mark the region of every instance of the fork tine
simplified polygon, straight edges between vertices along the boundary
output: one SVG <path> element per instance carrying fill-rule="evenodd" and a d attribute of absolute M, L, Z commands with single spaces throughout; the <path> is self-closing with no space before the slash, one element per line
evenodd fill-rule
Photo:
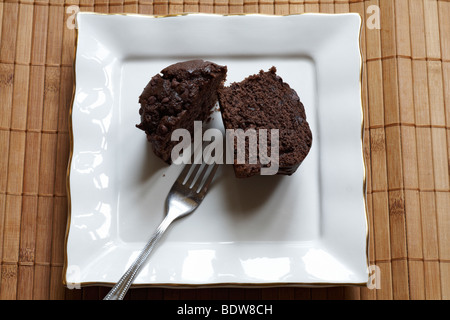
<path fill-rule="evenodd" d="M 212 168 L 208 177 L 204 184 L 202 189 L 201 192 L 205 194 L 209 187 L 209 186 L 211 183 L 219 166 L 219 164 L 215 163 L 213 168 Z"/>
<path fill-rule="evenodd" d="M 197 173 L 201 166 L 201 164 L 193 164 L 194 169 L 193 170 L 190 175 L 186 183 L 186 184 L 188 187 L 189 188 L 193 182 L 197 174 Z"/>
<path fill-rule="evenodd" d="M 212 165 L 206 165 L 201 174 L 195 186 L 194 190 L 198 193 L 202 195 L 204 195 L 208 189 L 208 188 L 214 177 L 216 171 L 218 167 L 218 163 L 216 163 Z M 203 183 L 204 177 L 206 173 L 211 166 L 212 168 L 207 176 L 205 181 Z"/>
<path fill-rule="evenodd" d="M 192 166 L 192 164 L 186 164 L 182 171 L 176 180 L 176 183 L 183 184 L 184 181 Z"/>
<path fill-rule="evenodd" d="M 205 164 L 202 169 L 198 177 L 198 178 L 192 188 L 193 190 L 197 192 L 199 190 L 206 172 L 207 172 L 210 166 L 206 164 Z"/>

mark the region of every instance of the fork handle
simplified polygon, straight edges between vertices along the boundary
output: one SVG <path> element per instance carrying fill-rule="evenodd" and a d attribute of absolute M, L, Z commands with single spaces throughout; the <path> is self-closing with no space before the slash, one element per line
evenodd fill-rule
<path fill-rule="evenodd" d="M 154 233 L 140 254 L 129 268 L 115 285 L 109 292 L 105 297 L 104 300 L 123 300 L 123 299 L 134 280 L 147 260 L 150 254 L 159 240 L 166 230 L 168 226 L 172 223 L 174 219 L 168 215 L 163 219 L 163 220 Z"/>

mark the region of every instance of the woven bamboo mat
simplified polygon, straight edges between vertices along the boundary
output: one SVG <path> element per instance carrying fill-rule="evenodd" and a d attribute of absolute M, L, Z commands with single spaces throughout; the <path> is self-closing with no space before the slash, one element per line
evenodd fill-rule
<path fill-rule="evenodd" d="M 363 18 L 362 44 L 364 60 L 363 88 L 364 122 L 364 152 L 367 162 L 367 202 L 370 228 L 369 261 L 376 269 L 376 288 L 339 287 L 314 289 L 296 288 L 237 289 L 132 289 L 127 298 L 136 299 L 416 299 L 450 299 L 450 189 L 449 185 L 450 95 L 450 2 L 446 0 L 235 0 L 68 0 L 1 0 L 0 5 L 0 284 L 0 299 L 101 299 L 109 289 L 98 287 L 90 287 L 71 291 L 61 285 L 64 257 L 64 242 L 67 214 L 66 171 L 69 154 L 68 114 L 73 86 L 73 60 L 75 32 L 66 25 L 74 9 L 107 13 L 139 13 L 163 15 L 190 12 L 229 14 L 253 13 L 286 14 L 309 12 L 340 13 L 357 11 Z"/>

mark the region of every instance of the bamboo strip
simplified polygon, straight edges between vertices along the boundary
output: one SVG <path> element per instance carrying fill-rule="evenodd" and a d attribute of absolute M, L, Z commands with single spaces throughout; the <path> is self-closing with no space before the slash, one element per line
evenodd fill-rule
<path fill-rule="evenodd" d="M 427 69 L 429 96 L 430 124 L 445 123 L 445 117 L 443 97 L 442 92 L 443 88 L 442 81 L 442 64 L 436 61 L 427 61 Z M 445 131 L 440 130 L 433 128 L 431 131 L 432 153 L 432 164 L 434 175 L 434 187 L 443 186 L 448 186 L 448 164 L 447 155 L 443 152 L 441 148 L 447 148 L 447 144 Z M 441 58 L 439 25 L 437 1 L 424 0 L 424 16 L 425 28 L 426 50 L 427 57 L 437 58 Z M 433 212 L 426 212 L 428 220 L 425 231 L 428 235 L 424 253 L 424 257 L 435 257 L 439 255 L 439 241 L 436 234 L 429 234 L 432 232 L 437 232 L 437 224 L 436 199 L 435 194 L 422 197 L 426 200 L 428 205 L 432 206 Z M 426 264 L 426 297 L 429 299 L 441 298 L 440 281 L 435 279 L 440 277 L 439 269 L 436 263 L 431 262 Z"/>
<path fill-rule="evenodd" d="M 61 67 L 61 82 L 59 102 L 58 123 L 58 134 L 67 134 L 69 131 L 69 112 L 71 105 L 73 90 L 74 81 L 73 76 L 73 67 Z M 64 59 L 64 52 L 63 57 Z"/>
<path fill-rule="evenodd" d="M 427 61 L 428 73 L 428 85 L 430 94 L 429 95 L 430 111 L 431 125 L 442 126 L 446 126 L 446 119 L 444 102 L 443 87 L 442 78 L 443 80 L 442 69 L 442 63 L 439 61 Z"/>
<path fill-rule="evenodd" d="M 286 15 L 290 13 L 289 7 L 289 3 L 285 1 L 281 0 L 275 0 L 274 3 L 274 14 L 277 15 Z"/>
<path fill-rule="evenodd" d="M 50 298 L 51 269 L 50 262 L 51 262 L 54 203 L 54 198 L 39 197 L 38 202 L 36 251 L 36 262 L 40 264 L 35 266 L 35 281 L 34 285 L 35 299 Z M 47 66 L 45 70 L 44 95 L 43 119 L 42 126 L 43 130 L 58 130 L 59 89 L 60 87 L 60 67 Z M 41 155 L 39 173 L 39 193 L 53 194 L 55 181 L 55 166 L 57 155 L 57 135 L 43 133 L 41 140 Z M 50 6 L 49 10 L 48 31 L 46 63 L 56 65 L 60 64 L 62 55 L 62 37 L 64 22 L 64 8 L 59 6 Z M 46 237 L 40 237 L 38 236 L 45 233 Z"/>
<path fill-rule="evenodd" d="M 413 92 L 412 69 L 412 63 L 410 60 L 398 59 L 399 83 L 399 92 L 400 114 L 401 120 L 402 122 L 415 123 L 414 96 Z M 415 127 L 402 126 L 401 129 L 402 149 L 404 176 L 403 176 L 405 188 L 410 188 L 414 189 L 418 187 L 417 160 L 417 153 L 415 133 Z"/>
<path fill-rule="evenodd" d="M 17 285 L 16 287 L 17 279 L 17 266 L 14 264 L 3 264 L 1 271 L 1 279 L 2 279 L 1 283 L 0 298 L 2 300 L 15 300 L 17 293 Z"/>
<path fill-rule="evenodd" d="M 422 192 L 420 195 L 421 199 L 423 238 L 427 240 L 424 243 L 424 252 L 425 292 L 425 298 L 433 300 L 441 298 L 439 279 L 440 275 L 438 258 L 439 254 L 438 249 L 437 231 L 436 224 L 436 215 L 435 197 L 434 193 L 428 193 Z"/>
<path fill-rule="evenodd" d="M 58 126 L 58 114 L 59 100 L 60 78 L 60 67 L 47 66 L 45 71 L 44 94 L 44 115 L 43 119 L 42 128 L 45 131 L 57 131 Z M 52 17 L 52 15 L 49 16 Z"/>
<path fill-rule="evenodd" d="M 0 2 L 0 44 L 2 40 L 2 29 L 3 25 L 2 20 L 3 22 L 3 16 L 4 2 Z"/>
<path fill-rule="evenodd" d="M 89 287 L 83 288 L 82 293 L 82 300 L 98 300 L 104 298 L 100 296 L 99 291 L 99 287 L 93 286 L 95 287 Z"/>
<path fill-rule="evenodd" d="M 343 1 L 335 0 L 334 7 L 335 14 L 336 13 L 346 13 L 350 12 L 350 0 L 346 1 Z M 364 11 L 351 11 L 354 12 L 358 12 L 364 19 Z M 364 3 L 356 3 L 362 8 L 364 8 Z"/>
<path fill-rule="evenodd" d="M 56 162 L 55 172 L 54 195 L 66 195 L 66 181 L 67 165 L 69 160 L 70 144 L 69 135 L 66 133 L 58 133 L 57 142 L 57 148 L 58 152 Z"/>
<path fill-rule="evenodd" d="M 3 19 L 2 24 L 6 25 L 10 28 L 2 28 L 1 42 L 0 49 L 0 61 L 12 62 L 14 61 L 17 43 L 18 14 L 19 8 L 18 3 L 4 3 L 3 10 Z"/>
<path fill-rule="evenodd" d="M 12 105 L 12 86 L 14 74 L 13 73 L 13 69 L 10 65 L 6 65 L 0 62 L 0 105 L 1 117 L 0 121 L 5 122 L 3 123 L 8 129 L 10 125 L 11 109 L 10 105 Z M 8 156 L 0 157 L 0 191 L 5 192 L 7 187 L 8 163 Z M 2 155 L 8 155 L 9 151 L 9 131 L 1 131 L 0 144 L 0 151 Z"/>
<path fill-rule="evenodd" d="M 297 14 L 305 12 L 304 1 L 305 0 L 291 0 L 289 3 L 289 13 L 292 14 Z"/>
<path fill-rule="evenodd" d="M 411 38 L 410 27 L 409 4 L 409 0 L 398 0 L 394 2 L 395 4 L 395 27 L 396 33 L 395 37 L 396 43 L 396 54 L 403 56 L 411 56 Z"/>
<path fill-rule="evenodd" d="M 17 132 L 11 132 L 10 139 L 10 143 L 8 173 L 8 181 L 7 192 L 21 194 L 23 187 L 24 161 L 25 149 L 25 133 L 20 134 L 18 130 Z M 29 82 L 29 66 L 16 65 L 14 79 L 14 91 L 12 103 L 11 129 L 26 129 L 26 111 Z M 26 21 L 31 19 L 33 11 L 28 9 L 31 7 L 21 4 L 20 3 L 18 15 L 18 26 L 16 56 L 15 61 L 30 62 L 30 50 L 29 50 L 31 39 L 31 28 L 26 26 Z"/>
<path fill-rule="evenodd" d="M 439 246 L 439 255 L 440 261 L 449 261 L 450 255 L 450 214 L 449 216 L 450 208 L 450 198 L 448 192 L 437 192 L 436 195 L 437 219 L 437 227 Z M 440 262 L 440 275 L 441 277 L 440 282 L 442 299 L 446 300 L 450 300 L 450 272 L 449 263 Z"/>
<path fill-rule="evenodd" d="M 398 79 L 397 75 L 398 73 L 397 68 L 396 57 L 395 58 L 382 60 L 383 72 L 384 104 L 384 114 L 385 118 L 384 121 L 385 125 L 395 124 L 395 123 L 401 123 L 398 96 Z M 385 44 L 384 40 L 381 41 Z M 398 186 L 398 180 L 397 183 Z"/>
<path fill-rule="evenodd" d="M 415 131 L 414 127 L 401 127 L 401 140 L 403 183 L 404 188 L 418 189 L 417 157 L 417 153 Z M 415 115 L 413 99 L 412 80 L 412 61 L 408 59 L 398 59 L 397 63 L 398 67 L 399 111 L 401 122 L 415 123 Z M 409 7 L 407 1 L 398 1 L 395 8 L 396 12 L 397 50 L 398 54 L 405 55 L 411 55 L 411 42 L 409 24 Z M 393 254 L 393 258 L 400 256 L 408 256 L 408 246 L 410 238 L 414 238 L 415 234 L 410 232 L 408 223 L 411 219 L 409 212 L 405 212 L 406 205 L 404 192 L 401 192 L 402 204 L 401 216 L 397 217 L 399 220 L 400 231 L 396 231 L 399 241 L 394 241 L 399 251 L 398 254 Z M 409 266 L 406 260 L 397 263 L 400 269 L 394 274 L 402 276 L 395 277 L 398 281 L 396 298 L 405 299 L 409 299 Z M 415 218 L 420 218 L 420 212 Z"/>
<path fill-rule="evenodd" d="M 148 299 L 153 300 L 162 300 L 163 298 L 163 289 L 161 288 L 150 288 L 152 289 L 148 289 L 147 296 Z M 198 298 L 198 289 L 196 292 L 196 298 Z"/>
<path fill-rule="evenodd" d="M 168 3 L 168 13 L 171 14 L 178 14 L 183 13 L 183 0 L 169 0 Z"/>
<path fill-rule="evenodd" d="M 265 299 L 286 300 L 295 300 L 295 288 L 289 287 L 291 288 L 266 288 L 262 290 L 261 291 L 261 299 L 265 300 Z"/>
<path fill-rule="evenodd" d="M 167 0 L 158 0 L 156 3 L 156 0 L 153 6 L 153 11 L 155 15 L 165 15 L 169 14 L 169 1 Z"/>
<path fill-rule="evenodd" d="M 20 230 L 20 225 L 21 197 L 13 195 L 6 195 L 1 210 L 2 223 L 1 228 L 2 241 L 0 281 L 0 299 L 15 299 L 16 295 L 17 271 L 18 249 Z M 19 8 L 18 3 L 5 3 L 3 7 L 3 16 L 2 24 L 9 25 L 12 30 L 2 29 L 0 48 L 0 61 L 14 61 L 16 48 L 17 30 L 17 20 Z M 14 65 L 4 65 L 3 62 L 0 66 L 0 109 L 2 113 L 0 121 L 0 126 L 10 128 L 12 115 L 14 74 Z M 0 150 L 5 156 L 0 163 L 1 177 L 0 183 L 1 189 L 7 191 L 11 189 L 16 189 L 8 181 L 8 177 L 14 178 L 15 171 L 9 172 L 9 167 L 12 159 L 9 158 L 9 153 L 11 149 L 11 143 L 17 140 L 18 136 L 5 132 L 2 136 Z M 14 152 L 12 158 L 19 156 L 18 152 Z"/>
<path fill-rule="evenodd" d="M 450 17 L 450 2 L 439 1 L 438 4 L 439 26 L 440 38 L 440 50 L 442 59 L 447 61 L 450 60 L 450 40 L 448 36 L 450 33 L 450 20 L 447 18 Z"/>
<path fill-rule="evenodd" d="M 326 300 L 327 298 L 327 289 L 325 288 L 312 288 L 311 291 L 311 300 Z"/>
<path fill-rule="evenodd" d="M 109 4 L 108 2 L 109 8 L 109 13 L 123 13 L 124 11 L 123 4 L 124 6 L 124 1 L 122 0 L 109 0 Z"/>
<path fill-rule="evenodd" d="M 7 192 L 13 194 L 22 194 L 24 162 L 25 146 L 25 132 L 15 131 L 10 132 L 10 141 L 8 171 L 8 177 Z"/>
<path fill-rule="evenodd" d="M 258 3 L 252 0 L 244 0 L 244 13 L 246 14 L 259 13 L 259 10 Z"/>
<path fill-rule="evenodd" d="M 306 0 L 305 0 L 304 7 L 304 12 L 315 13 L 321 12 L 320 11 L 320 7 L 318 2 L 316 3 L 312 1 Z"/>
<path fill-rule="evenodd" d="M 409 218 L 408 229 L 412 235 L 408 237 L 408 252 L 410 257 L 420 259 L 409 264 L 410 292 L 412 299 L 425 299 L 424 281 L 425 277 L 425 264 L 419 260 L 424 258 L 423 250 L 424 242 L 427 240 L 423 234 L 422 217 L 422 210 L 423 201 L 420 192 L 406 192 L 411 197 L 407 203 L 409 207 L 407 218 Z M 422 124 L 426 125 L 430 124 L 428 100 L 428 89 L 427 82 L 426 61 L 412 60 L 413 97 L 414 103 L 415 123 L 420 125 Z M 420 190 L 434 187 L 433 183 L 428 177 L 432 179 L 433 175 L 428 173 L 427 167 L 430 162 L 429 155 L 431 154 L 430 143 L 430 129 L 416 127 L 416 137 L 417 157 L 416 161 L 417 171 L 417 183 Z M 424 26 L 423 5 L 422 1 L 418 0 L 410 1 L 410 24 L 411 34 L 414 35 L 411 39 L 411 56 L 421 58 L 426 56 L 425 30 Z"/>
<path fill-rule="evenodd" d="M 130 300 L 146 300 L 147 298 L 148 293 L 148 289 L 144 288 L 135 288 L 129 292 Z M 186 298 L 186 300 L 191 300 L 195 299 L 195 295 L 191 294 L 196 292 L 190 292 Z M 102 297 L 103 296 L 107 294 L 107 292 L 105 292 L 104 295 L 102 293 Z"/>
<path fill-rule="evenodd" d="M 382 43 L 381 52 L 381 57 L 387 57 L 396 56 L 397 52 L 396 47 L 396 41 L 395 37 L 396 33 L 395 26 L 395 2 L 388 0 L 379 0 L 380 13 L 381 23 L 381 39 Z M 387 106 L 385 109 L 389 109 Z"/>
<path fill-rule="evenodd" d="M 31 263 L 31 266 L 19 266 L 19 271 L 18 286 L 19 290 L 18 299 L 33 299 L 33 289 L 35 269 L 33 264 L 35 260 L 36 244 L 36 223 L 38 212 L 39 177 L 41 134 L 34 132 L 27 132 L 24 162 L 24 190 L 24 194 L 34 194 L 29 196 L 25 195 L 23 198 L 23 206 L 21 226 L 22 226 L 21 234 L 20 249 L 21 254 L 19 262 Z M 42 85 L 45 73 L 45 68 L 31 66 L 30 77 L 29 99 L 27 117 L 27 127 L 34 129 L 40 129 L 42 125 L 43 85 Z M 37 18 L 39 11 L 44 8 L 39 6 L 35 16 Z M 40 18 L 34 20 L 34 25 L 42 21 Z M 37 35 L 34 39 L 33 46 L 39 37 Z M 34 28 L 34 35 L 38 29 Z"/>
<path fill-rule="evenodd" d="M 381 290 L 377 290 L 377 299 L 392 299 L 391 274 L 391 266 L 390 262 L 391 256 L 389 224 L 389 211 L 388 196 L 387 192 L 383 191 L 378 193 L 374 193 L 372 196 L 372 203 L 374 215 L 373 216 L 373 223 L 375 244 L 374 247 L 376 260 L 375 261 L 376 266 L 380 269 L 380 278 Z"/>
<path fill-rule="evenodd" d="M 3 253 L 3 261 L 12 262 L 18 262 L 19 256 L 20 231 L 21 207 L 15 204 L 12 211 L 8 210 L 8 201 L 14 199 L 14 202 L 22 200 L 21 196 L 16 196 L 8 193 L 6 199 L 5 226 L 4 236 L 5 240 L 4 245 L 6 249 Z M 16 132 L 12 131 L 10 135 L 10 142 L 8 170 L 8 185 L 7 192 L 21 194 L 22 190 L 23 174 L 23 168 L 25 148 L 25 132 Z"/>
<path fill-rule="evenodd" d="M 214 3 L 214 13 L 217 14 L 228 14 L 229 12 L 228 0 L 215 0 Z"/>
<path fill-rule="evenodd" d="M 29 84 L 30 70 L 30 65 L 22 65 L 16 64 L 14 68 L 14 80 L 13 85 L 14 87 L 12 100 L 11 121 L 10 128 L 13 130 L 26 130 L 27 114 L 27 104 Z M 30 43 L 27 44 L 31 47 Z"/>
<path fill-rule="evenodd" d="M 410 31 L 412 35 L 414 35 L 411 39 L 411 56 L 415 59 L 426 59 L 426 52 L 425 29 L 424 19 L 423 4 L 423 0 L 410 0 L 409 6 L 410 20 Z"/>
<path fill-rule="evenodd" d="M 212 290 L 212 294 L 211 299 L 216 300 L 228 300 L 229 298 L 229 289 L 227 288 L 218 288 L 214 290 Z M 179 299 L 183 300 L 185 298 L 186 294 L 186 292 L 184 291 L 180 291 L 179 294 Z M 262 290 L 261 291 L 261 295 L 262 293 L 264 289 Z"/>
<path fill-rule="evenodd" d="M 18 268 L 17 264 L 19 252 L 20 230 L 20 224 L 22 204 L 22 196 L 6 195 L 5 213 L 4 222 L 3 246 L 1 271 L 0 296 L 0 300 L 7 300 L 16 299 L 17 291 L 17 278 Z"/>
<path fill-rule="evenodd" d="M 63 270 L 62 266 L 53 266 L 53 264 L 50 268 L 50 289 L 49 300 L 62 300 L 64 297 L 66 289 L 63 287 L 61 283 L 61 279 L 63 278 Z"/>
<path fill-rule="evenodd" d="M 319 9 L 321 13 L 334 13 L 334 0 L 318 0 L 319 4 Z"/>
<path fill-rule="evenodd" d="M 36 232 L 36 221 L 38 201 L 38 196 L 23 196 L 21 224 L 19 259 L 18 292 L 17 298 L 21 300 L 25 299 L 29 300 L 33 299 L 33 282 L 35 250 Z M 31 265 L 22 265 L 22 263 L 26 263 Z"/>
<path fill-rule="evenodd" d="M 437 213 L 439 252 L 440 259 L 447 260 L 450 256 L 450 214 L 450 197 L 448 193 L 436 192 Z M 447 35 L 450 33 L 450 20 L 447 18 L 450 14 L 450 2 L 438 2 L 440 33 L 440 42 L 442 58 L 448 60 L 450 57 L 450 41 Z M 442 62 L 442 76 L 444 97 L 445 115 L 445 119 L 447 126 L 450 124 L 450 62 Z M 440 263 L 441 289 L 442 299 L 450 300 L 450 263 Z M 450 130 L 446 129 L 447 147 L 447 162 L 450 167 Z"/>
<path fill-rule="evenodd" d="M 87 12 L 93 12 L 94 10 L 94 0 L 80 0 L 79 4 L 80 6 L 80 11 Z"/>
<path fill-rule="evenodd" d="M 1 295 L 2 275 L 2 271 L 1 269 L 3 261 L 4 235 L 5 216 L 6 208 L 6 194 L 0 194 L 0 227 L 1 225 L 0 232 L 0 295 Z"/>
<path fill-rule="evenodd" d="M 42 115 L 44 95 L 44 86 L 43 86 L 45 79 L 45 66 L 30 66 L 30 81 L 29 94 L 27 116 L 27 130 L 30 131 L 40 132 L 42 129 Z M 33 41 L 33 46 L 37 42 Z M 35 17 L 43 17 L 37 15 Z M 43 53 L 45 56 L 45 51 Z"/>
<path fill-rule="evenodd" d="M 384 130 L 377 129 L 366 129 L 365 145 L 370 148 L 367 152 L 367 161 L 368 169 L 366 173 L 367 177 L 367 188 L 368 194 L 366 198 L 367 203 L 369 230 L 369 263 L 378 267 L 376 260 L 390 255 L 390 253 L 385 251 L 384 245 L 376 246 L 378 239 L 385 239 L 382 234 L 387 234 L 387 230 L 389 224 L 384 222 L 387 218 L 387 215 L 379 214 L 378 208 L 381 204 L 385 209 L 387 204 L 382 205 L 383 198 L 379 195 L 374 198 L 370 191 L 373 190 L 383 190 L 387 183 L 387 178 L 385 135 Z M 367 128 L 373 125 L 384 125 L 384 110 L 382 76 L 382 62 L 379 60 L 367 62 L 363 65 L 363 100 L 365 121 L 363 125 Z M 362 34 L 361 41 L 364 60 L 381 56 L 381 37 L 379 29 L 370 28 L 366 23 L 369 17 L 365 14 L 373 14 L 369 9 L 370 6 L 374 6 L 379 7 L 378 0 L 362 3 L 350 3 L 350 11 L 357 12 L 362 16 Z M 362 299 L 376 299 L 377 290 L 364 289 L 359 291 Z M 381 235 L 376 227 L 380 222 L 386 230 L 381 229 Z M 372 286 L 376 283 L 377 279 L 372 279 Z M 371 274 L 372 277 L 385 276 L 381 275 Z M 383 290 L 387 289 L 383 285 Z"/>
<path fill-rule="evenodd" d="M 407 265 L 405 261 L 397 258 L 406 256 L 406 224 L 404 210 L 404 194 L 402 189 L 404 186 L 404 178 L 402 158 L 402 141 L 400 128 L 396 127 L 387 127 L 385 131 L 386 133 L 386 139 L 388 172 L 388 189 L 397 189 L 400 191 L 389 191 L 390 228 L 391 242 L 390 241 L 392 262 L 393 296 L 394 299 L 404 299 L 408 297 Z M 383 68 L 384 99 L 385 105 L 385 124 L 401 122 L 399 83 L 400 82 L 398 66 L 398 58 L 382 60 Z M 381 22 L 382 34 L 382 56 L 391 55 L 397 56 L 397 41 L 396 30 L 397 26 L 395 17 L 402 14 L 396 11 L 396 4 L 401 2 L 395 2 L 380 1 L 382 16 Z"/>
<path fill-rule="evenodd" d="M 124 1 L 123 9 L 124 13 L 136 13 L 140 12 L 138 10 L 139 6 L 138 2 L 134 2 Z"/>
<path fill-rule="evenodd" d="M 278 288 L 265 288 L 261 293 L 261 298 L 264 299 L 276 299 L 279 297 L 280 291 Z M 231 291 L 230 292 L 230 298 L 232 299 L 234 298 L 233 293 L 235 292 Z M 296 293 L 292 292 L 292 296 L 293 295 Z"/>
<path fill-rule="evenodd" d="M 195 13 L 199 11 L 199 1 L 197 0 L 193 0 L 195 1 L 183 1 L 184 6 L 183 11 L 187 13 Z"/>
<path fill-rule="evenodd" d="M 109 11 L 109 0 L 95 0 L 94 3 L 94 11 L 100 13 L 108 13 Z"/>
<path fill-rule="evenodd" d="M 403 189 L 398 191 L 393 191 L 389 192 L 389 203 L 391 235 L 391 250 L 392 268 L 393 294 L 394 299 L 404 300 L 409 298 L 408 277 L 408 268 L 407 261 L 402 258 L 407 256 L 406 222 L 405 219 L 405 202 Z"/>
<path fill-rule="evenodd" d="M 64 197 L 54 198 L 53 220 L 52 233 L 52 242 L 51 265 L 55 267 L 51 267 L 50 292 L 50 299 L 62 299 L 64 295 L 64 291 L 61 284 L 62 274 L 62 266 L 64 263 L 64 250 L 65 228 L 65 223 L 68 217 L 67 212 L 67 198 Z"/>
<path fill-rule="evenodd" d="M 427 58 L 434 58 L 438 59 L 441 58 L 440 40 L 439 25 L 438 13 L 437 0 L 423 0 L 423 6 L 425 23 Z"/>
<path fill-rule="evenodd" d="M 38 197 L 38 212 L 36 222 L 36 238 L 35 269 L 33 289 L 33 299 L 44 300 L 49 299 L 50 285 L 50 273 L 51 247 L 52 227 L 53 203 L 55 198 L 45 197 Z M 43 136 L 43 141 L 47 140 Z M 43 154 L 44 148 L 40 153 Z"/>
<path fill-rule="evenodd" d="M 296 288 L 295 291 L 295 299 L 300 300 L 311 300 L 311 289 L 309 288 Z"/>
<path fill-rule="evenodd" d="M 273 15 L 274 13 L 274 0 L 260 0 L 259 3 L 258 13 L 265 14 Z"/>
<path fill-rule="evenodd" d="M 206 13 L 213 13 L 214 11 L 214 1 L 212 0 L 199 0 L 199 12 Z"/>

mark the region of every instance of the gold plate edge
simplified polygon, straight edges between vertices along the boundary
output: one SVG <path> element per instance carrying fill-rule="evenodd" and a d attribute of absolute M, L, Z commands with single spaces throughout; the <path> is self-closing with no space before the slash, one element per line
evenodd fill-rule
<path fill-rule="evenodd" d="M 361 112 L 361 146 L 363 165 L 363 193 L 366 225 L 366 264 L 369 269 L 369 224 L 367 202 L 367 190 L 366 167 L 367 163 L 364 154 L 364 115 L 362 90 L 363 72 L 363 56 L 361 42 L 363 25 L 361 16 L 357 13 L 304 13 L 277 15 L 262 14 L 258 13 L 244 14 L 219 14 L 197 13 L 188 13 L 161 15 L 153 15 L 126 13 L 113 13 L 79 12 L 87 15 L 97 15 L 112 16 L 116 15 L 153 18 L 163 18 L 194 15 L 215 16 L 219 17 L 228 16 L 257 16 L 278 17 L 289 16 L 312 15 L 330 16 L 343 15 L 356 15 L 360 18 L 359 39 L 358 46 L 360 54 L 360 79 L 359 84 L 360 88 Z M 364 287 L 368 283 L 307 283 L 299 282 L 247 283 L 230 283 L 183 284 L 162 283 L 158 284 L 133 284 L 131 288 L 138 287 L 144 287 L 148 288 L 155 287 L 188 288 L 219 287 L 249 287 L 253 288 L 258 287 L 262 288 L 282 286 L 307 287 L 316 287 L 349 286 L 359 286 Z M 76 61 L 79 37 L 78 28 L 75 28 L 75 42 L 73 66 L 73 89 L 71 102 L 69 110 L 69 127 L 70 149 L 66 180 L 66 185 L 68 209 L 64 247 L 64 262 L 62 276 L 62 282 L 64 286 L 68 286 L 66 279 L 67 268 L 68 264 L 67 251 L 68 240 L 70 229 L 71 213 L 70 170 L 73 154 L 73 140 L 72 116 L 76 87 Z M 96 286 L 113 286 L 115 283 L 105 282 L 83 282 L 74 284 L 81 287 Z"/>

